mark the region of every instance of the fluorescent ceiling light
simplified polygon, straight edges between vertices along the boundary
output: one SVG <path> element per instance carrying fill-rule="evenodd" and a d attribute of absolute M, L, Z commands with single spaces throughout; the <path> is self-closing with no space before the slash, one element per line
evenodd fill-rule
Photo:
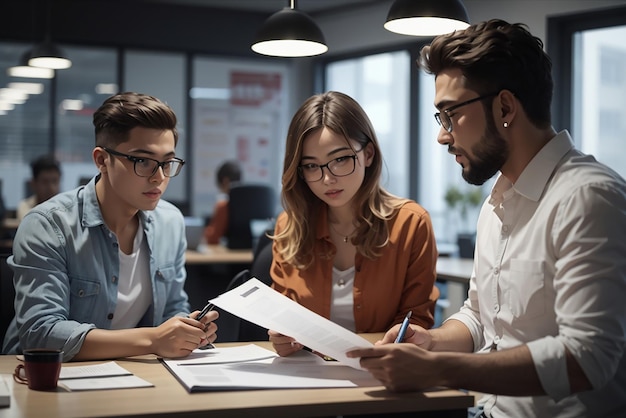
<path fill-rule="evenodd" d="M 41 83 L 19 82 L 10 82 L 7 86 L 12 89 L 19 90 L 23 91 L 30 95 L 43 93 L 44 89 L 44 85 Z"/>

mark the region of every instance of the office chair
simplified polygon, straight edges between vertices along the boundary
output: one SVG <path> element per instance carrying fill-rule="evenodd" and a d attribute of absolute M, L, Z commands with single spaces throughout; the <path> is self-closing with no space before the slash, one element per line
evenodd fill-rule
<path fill-rule="evenodd" d="M 14 309 L 15 290 L 13 283 L 13 272 L 6 261 L 10 254 L 0 254 L 0 338 L 4 339 L 4 336 L 9 325 L 15 314 Z"/>
<path fill-rule="evenodd" d="M 236 341 L 240 342 L 249 341 L 268 341 L 267 329 L 235 316 L 225 311 L 220 311 L 220 316 L 217 321 L 218 329 L 218 342 Z M 231 290 L 242 284 L 251 278 L 255 277 L 266 285 L 271 286 L 272 282 L 270 271 L 272 260 L 272 240 L 264 235 L 265 239 L 259 240 L 253 261 L 249 270 L 247 269 L 241 271 L 233 277 L 227 286 L 225 291 Z"/>
<path fill-rule="evenodd" d="M 251 228 L 251 221 L 256 220 L 271 220 L 275 215 L 275 193 L 273 188 L 267 185 L 255 184 L 239 184 L 231 187 L 229 194 L 228 213 L 229 213 L 228 226 L 226 234 L 227 242 L 227 247 L 231 249 L 248 249 L 253 248 L 253 234 Z"/>

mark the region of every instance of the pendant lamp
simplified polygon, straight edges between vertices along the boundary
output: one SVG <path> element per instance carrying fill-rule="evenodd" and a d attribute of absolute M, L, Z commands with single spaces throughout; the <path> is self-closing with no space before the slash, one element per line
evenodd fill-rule
<path fill-rule="evenodd" d="M 28 64 L 35 67 L 54 69 L 66 69 L 71 67 L 72 63 L 57 46 L 52 43 L 51 38 L 51 1 L 47 0 L 47 28 L 45 38 L 43 42 L 33 48 Z"/>
<path fill-rule="evenodd" d="M 31 51 L 25 51 L 21 56 L 18 65 L 11 67 L 7 68 L 7 74 L 12 77 L 35 78 L 50 79 L 54 77 L 54 70 L 49 68 L 44 68 L 34 67 L 27 64 L 31 55 Z"/>
<path fill-rule="evenodd" d="M 258 32 L 254 44 L 250 47 L 254 52 L 265 55 L 283 57 L 301 57 L 318 55 L 328 51 L 323 34 L 317 25 L 306 13 L 296 10 L 295 0 L 291 0 L 291 7 L 286 7 L 270 16 L 264 23 Z"/>
<path fill-rule="evenodd" d="M 65 57 L 64 53 L 48 39 L 42 43 L 34 47 L 31 52 L 31 56 L 28 62 L 30 66 L 49 69 L 66 69 L 71 67 L 72 61 Z"/>
<path fill-rule="evenodd" d="M 391 6 L 384 27 L 389 31 L 405 35 L 420 36 L 434 36 L 452 32 L 456 30 L 463 30 L 469 26 L 469 18 L 466 10 L 461 0 L 395 0 Z"/>

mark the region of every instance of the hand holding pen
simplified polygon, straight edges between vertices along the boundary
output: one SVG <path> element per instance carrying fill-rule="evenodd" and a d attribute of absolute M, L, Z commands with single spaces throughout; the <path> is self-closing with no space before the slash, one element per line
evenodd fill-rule
<path fill-rule="evenodd" d="M 209 301 L 204 307 L 196 316 L 194 319 L 198 320 L 196 321 L 201 321 L 206 315 L 207 314 L 214 309 L 215 305 L 214 305 Z M 216 347 L 210 342 L 205 345 L 198 348 L 202 349 L 212 349 Z"/>
<path fill-rule="evenodd" d="M 406 315 L 401 325 L 397 336 L 394 342 L 395 343 L 401 343 L 404 339 L 407 330 L 409 326 L 411 315 L 412 317 L 412 311 L 409 311 Z"/>

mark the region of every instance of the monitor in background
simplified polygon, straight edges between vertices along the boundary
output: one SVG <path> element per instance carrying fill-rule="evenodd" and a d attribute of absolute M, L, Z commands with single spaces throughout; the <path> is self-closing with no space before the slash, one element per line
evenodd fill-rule
<path fill-rule="evenodd" d="M 204 225 L 204 219 L 200 217 L 185 217 L 185 229 L 187 244 L 187 248 L 193 250 L 197 250 L 201 242 L 203 237 Z"/>

